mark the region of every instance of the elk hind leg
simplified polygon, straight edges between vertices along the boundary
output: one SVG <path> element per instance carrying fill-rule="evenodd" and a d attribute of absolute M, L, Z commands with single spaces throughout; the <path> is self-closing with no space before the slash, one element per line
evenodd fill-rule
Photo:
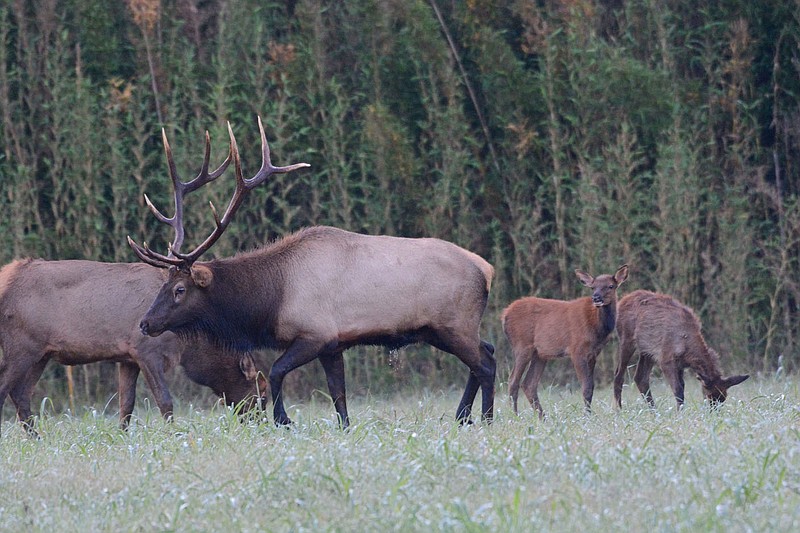
<path fill-rule="evenodd" d="M 650 386 L 650 376 L 654 361 L 649 355 L 643 353 L 640 354 L 634 378 L 634 381 L 639 391 L 652 409 L 655 405 Z"/>
<path fill-rule="evenodd" d="M 514 359 L 514 365 L 510 376 L 508 385 L 510 398 L 511 398 L 514 413 L 518 415 L 518 397 L 520 382 L 531 361 L 533 353 L 531 349 L 526 348 L 513 348 L 512 352 Z"/>
<path fill-rule="evenodd" d="M 531 360 L 530 367 L 524 379 L 522 386 L 524 392 L 529 402 L 537 412 L 540 419 L 544 419 L 545 415 L 538 396 L 538 387 L 546 365 L 546 360 L 541 358 L 534 353 Z"/>
<path fill-rule="evenodd" d="M 345 375 L 343 355 L 342 351 L 337 351 L 321 355 L 319 359 L 325 373 L 330 394 L 336 411 L 340 426 L 345 430 L 350 424 L 346 402 L 346 396 Z"/>
<path fill-rule="evenodd" d="M 493 413 L 496 367 L 493 345 L 476 336 L 452 334 L 439 332 L 432 337 L 429 343 L 438 348 L 454 355 L 467 365 L 470 371 L 463 395 L 457 409 L 456 418 L 460 423 L 471 423 L 472 406 L 479 387 L 482 394 L 482 419 L 491 423 Z"/>

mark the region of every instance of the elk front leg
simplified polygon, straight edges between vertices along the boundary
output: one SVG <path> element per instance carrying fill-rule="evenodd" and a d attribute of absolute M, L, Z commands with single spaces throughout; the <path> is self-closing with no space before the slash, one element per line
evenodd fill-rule
<path fill-rule="evenodd" d="M 32 367 L 31 360 L 35 361 L 37 356 L 28 354 L 44 353 L 38 346 L 31 346 L 23 345 L 11 347 L 7 346 L 0 361 L 0 415 L 7 396 L 14 390 L 24 382 L 29 371 Z M 2 422 L 0 416 L 0 425 Z"/>
<path fill-rule="evenodd" d="M 620 342 L 618 352 L 618 360 L 614 378 L 614 396 L 617 407 L 620 409 L 622 408 L 622 392 L 627 368 L 635 350 L 634 344 L 626 339 L 621 339 Z"/>
<path fill-rule="evenodd" d="M 684 403 L 684 391 L 685 385 L 684 381 L 683 370 L 671 363 L 669 364 L 663 364 L 661 368 L 665 379 L 671 385 L 677 405 L 678 410 L 682 408 Z"/>
<path fill-rule="evenodd" d="M 269 375 L 269 379 L 273 402 L 273 408 L 274 424 L 279 425 L 288 425 L 292 423 L 285 410 L 282 392 L 282 384 L 285 377 L 289 372 L 317 358 L 325 348 L 326 342 L 313 339 L 300 339 L 295 340 L 289 347 L 273 364 Z"/>
<path fill-rule="evenodd" d="M 650 387 L 650 375 L 654 363 L 653 359 L 645 354 L 640 354 L 634 378 L 635 383 L 638 389 L 650 407 L 654 409 L 655 405 Z"/>
<path fill-rule="evenodd" d="M 345 371 L 344 366 L 343 355 L 340 351 L 329 354 L 323 354 L 319 359 L 325 373 L 329 390 L 341 427 L 345 430 L 349 425 L 349 419 L 346 402 Z"/>
<path fill-rule="evenodd" d="M 591 405 L 593 396 L 594 382 L 594 372 L 596 361 L 596 357 L 585 359 L 578 357 L 573 362 L 577 374 L 582 386 L 582 394 L 584 399 L 585 407 L 587 413 L 591 413 Z"/>
<path fill-rule="evenodd" d="M 677 369 L 677 386 L 675 395 L 678 409 L 682 409 L 684 402 L 684 391 L 685 387 L 684 374 L 683 369 Z"/>
<path fill-rule="evenodd" d="M 29 434 L 38 435 L 33 426 L 33 415 L 30 407 L 33 390 L 36 384 L 39 380 L 49 360 L 44 357 L 30 368 L 22 382 L 13 389 L 10 394 L 12 401 L 16 405 L 18 419 Z"/>
<path fill-rule="evenodd" d="M 154 396 L 157 405 L 164 419 L 168 421 L 172 421 L 173 411 L 173 402 L 166 381 L 165 371 L 163 365 L 161 357 L 155 357 L 156 361 L 146 360 L 141 361 L 139 366 L 144 376 L 146 381 Z"/>

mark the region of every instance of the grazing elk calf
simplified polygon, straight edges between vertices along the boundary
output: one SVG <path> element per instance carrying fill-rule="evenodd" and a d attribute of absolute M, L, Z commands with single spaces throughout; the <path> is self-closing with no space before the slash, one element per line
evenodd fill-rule
<path fill-rule="evenodd" d="M 253 178 L 244 179 L 233 133 L 229 130 L 237 187 L 222 219 L 215 215 L 216 229 L 195 251 L 164 256 L 128 240 L 138 257 L 149 264 L 169 268 L 169 277 L 140 323 L 142 332 L 155 337 L 168 330 L 186 337 L 202 334 L 220 343 L 247 350 L 263 346 L 285 350 L 274 363 L 269 374 L 275 424 L 290 424 L 282 396 L 282 382 L 289 372 L 316 359 L 321 362 L 341 426 L 350 424 L 346 404 L 343 351 L 355 345 L 372 344 L 396 347 L 421 341 L 457 356 L 471 371 L 456 417 L 469 423 L 473 401 L 480 386 L 482 393 L 482 416 L 489 421 L 492 417 L 496 365 L 491 344 L 480 339 L 479 328 L 493 276 L 493 267 L 479 256 L 444 240 L 362 235 L 331 227 L 309 227 L 257 250 L 230 258 L 194 263 L 220 237 L 247 193 L 270 175 L 309 166 L 303 163 L 282 168 L 272 166 L 264 131 L 259 118 L 262 147 L 262 167 Z"/>
<path fill-rule="evenodd" d="M 134 407 L 137 377 L 142 372 L 163 416 L 168 419 L 172 415 L 173 404 L 164 373 L 180 363 L 191 380 L 208 387 L 231 403 L 266 394 L 266 372 L 250 356 L 226 351 L 202 341 L 186 343 L 171 334 L 155 339 L 142 336 L 138 325 L 150 299 L 164 282 L 163 271 L 142 264 L 104 263 L 89 261 L 50 261 L 26 259 L 11 262 L 0 271 L 0 344 L 3 354 L 0 364 L 0 413 L 7 394 L 11 396 L 20 421 L 30 430 L 31 396 L 35 386 L 50 359 L 67 366 L 99 362 L 118 362 L 120 425 L 126 428 Z"/>
<path fill-rule="evenodd" d="M 628 265 L 619 268 L 614 275 L 592 276 L 576 269 L 576 275 L 583 284 L 592 289 L 592 296 L 567 301 L 527 297 L 512 302 L 503 312 L 501 318 L 504 331 L 512 349 L 514 364 L 509 383 L 509 390 L 515 414 L 518 410 L 517 401 L 520 381 L 525 370 L 530 366 L 522 385 L 524 393 L 542 418 L 544 414 L 538 396 L 538 385 L 547 361 L 566 356 L 570 357 L 582 386 L 582 391 L 587 411 L 590 410 L 594 385 L 594 370 L 597 357 L 614 329 L 616 317 L 617 289 L 628 277 Z"/>
<path fill-rule="evenodd" d="M 619 358 L 614 378 L 614 394 L 618 408 L 622 406 L 622 391 L 626 370 L 633 355 L 638 352 L 639 358 L 634 379 L 637 387 L 650 406 L 654 406 L 649 379 L 653 365 L 657 363 L 672 389 L 679 409 L 684 404 L 684 369 L 689 368 L 696 372 L 706 398 L 713 404 L 724 402 L 729 388 L 746 380 L 750 375 L 738 375 L 726 378 L 722 378 L 718 354 L 707 346 L 701 332 L 700 321 L 691 309 L 670 296 L 637 289 L 620 300 L 618 307 Z"/>

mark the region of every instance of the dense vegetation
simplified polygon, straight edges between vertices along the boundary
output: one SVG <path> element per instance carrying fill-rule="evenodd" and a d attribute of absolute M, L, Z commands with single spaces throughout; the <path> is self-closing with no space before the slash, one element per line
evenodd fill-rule
<path fill-rule="evenodd" d="M 159 133 L 164 127 L 185 180 L 200 167 L 204 129 L 211 131 L 214 158 L 224 158 L 229 120 L 238 138 L 247 171 L 259 161 L 255 115 L 263 117 L 276 163 L 309 161 L 312 170 L 280 177 L 253 194 L 213 253 L 225 256 L 310 224 L 330 224 L 361 232 L 444 237 L 481 254 L 496 266 L 497 276 L 485 322 L 486 337 L 498 344 L 501 374 L 508 372 L 508 358 L 498 321 L 499 310 L 526 293 L 566 299 L 581 294 L 573 269 L 610 273 L 623 262 L 632 265 L 627 291 L 638 287 L 670 292 L 699 310 L 709 342 L 723 352 L 725 370 L 795 369 L 799 330 L 800 150 L 800 4 L 795 0 L 700 2 L 685 0 L 437 0 L 282 0 L 126 0 L 44 0 L 33 2 L 2 0 L 0 7 L 0 230 L 0 254 L 4 262 L 18 256 L 133 261 L 124 236 L 131 234 L 164 251 L 169 233 L 144 208 L 142 192 L 167 207 L 170 193 Z M 406 351 L 391 358 L 393 372 L 382 357 L 354 356 L 348 367 L 358 386 L 378 390 L 400 377 L 419 376 L 461 386 L 465 369 L 451 356 Z M 189 202 L 187 249 L 211 229 L 207 200 L 225 204 L 231 180 L 197 193 Z M 608 377 L 612 357 L 601 359 L 600 376 Z"/>

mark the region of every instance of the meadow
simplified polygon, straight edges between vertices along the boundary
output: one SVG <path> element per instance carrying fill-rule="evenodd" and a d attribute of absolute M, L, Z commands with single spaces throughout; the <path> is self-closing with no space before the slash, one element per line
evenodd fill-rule
<path fill-rule="evenodd" d="M 541 387 L 540 394 L 548 418 L 541 422 L 523 399 L 525 410 L 517 417 L 512 412 L 503 386 L 498 391 L 495 423 L 460 427 L 452 420 L 460 391 L 424 392 L 388 397 L 356 397 L 351 400 L 352 428 L 344 433 L 333 423 L 333 409 L 323 395 L 288 405 L 296 424 L 292 429 L 275 428 L 268 420 L 240 420 L 230 408 L 179 405 L 174 423 L 165 424 L 154 409 L 137 408 L 135 422 L 127 434 L 117 429 L 114 410 L 80 408 L 76 414 L 49 414 L 46 400 L 38 424 L 41 439 L 29 439 L 18 425 L 5 419 L 0 449 L 0 529 L 8 531 L 350 531 L 788 531 L 800 525 L 800 390 L 796 378 L 778 377 L 752 379 L 737 387 L 721 410 L 711 411 L 700 400 L 699 385 L 687 382 L 687 407 L 677 413 L 670 393 L 659 380 L 654 386 L 658 409 L 649 410 L 631 387 L 625 386 L 623 411 L 613 409 L 609 387 L 596 390 L 593 415 L 584 414 L 579 390 L 558 386 Z"/>

